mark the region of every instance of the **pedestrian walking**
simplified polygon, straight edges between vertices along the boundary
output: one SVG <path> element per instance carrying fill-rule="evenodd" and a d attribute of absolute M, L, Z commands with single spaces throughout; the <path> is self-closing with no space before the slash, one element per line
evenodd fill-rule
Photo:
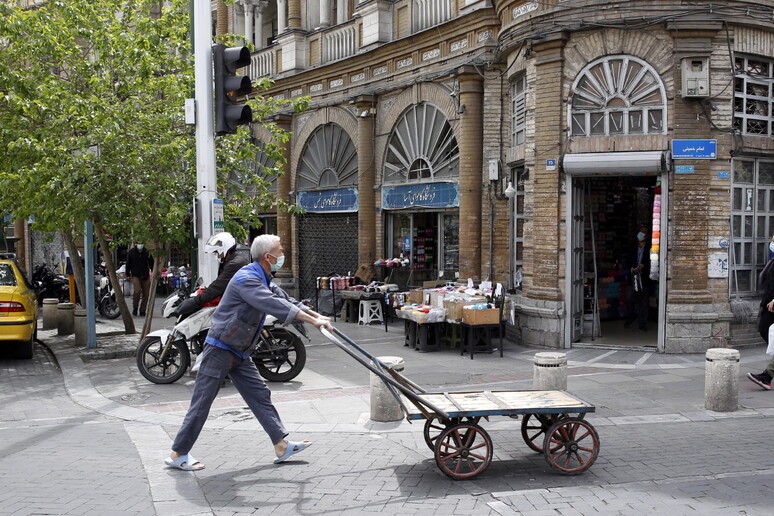
<path fill-rule="evenodd" d="M 764 341 L 768 343 L 769 328 L 774 322 L 774 234 L 769 244 L 769 260 L 764 268 L 759 275 L 758 280 L 758 288 L 761 295 L 758 324 L 758 330 Z M 758 374 L 750 373 L 746 374 L 750 380 L 766 390 L 770 390 L 772 379 L 774 376 L 774 357 L 766 367 L 764 371 Z"/>
<path fill-rule="evenodd" d="M 288 434 L 271 400 L 271 392 L 260 376 L 250 356 L 255 347 L 267 312 L 286 325 L 296 319 L 318 327 L 333 330 L 329 319 L 313 311 L 291 297 L 271 281 L 273 273 L 283 266 L 285 258 L 279 237 L 272 235 L 260 235 L 253 240 L 250 251 L 253 262 L 240 269 L 230 281 L 212 317 L 212 325 L 206 339 L 189 409 L 173 443 L 171 454 L 164 462 L 167 466 L 189 471 L 201 470 L 205 466 L 191 456 L 190 452 L 201 431 L 224 378 L 228 375 L 234 385 L 268 435 L 274 447 L 275 463 L 280 463 L 313 444 L 307 440 L 295 442 L 285 440 Z"/>
<path fill-rule="evenodd" d="M 139 311 L 139 316 L 145 316 L 148 303 L 148 299 L 150 286 L 150 272 L 153 267 L 154 260 L 150 255 L 142 242 L 137 242 L 133 248 L 129 250 L 127 254 L 126 271 L 127 278 L 131 279 L 133 286 L 132 315 L 137 316 Z"/>

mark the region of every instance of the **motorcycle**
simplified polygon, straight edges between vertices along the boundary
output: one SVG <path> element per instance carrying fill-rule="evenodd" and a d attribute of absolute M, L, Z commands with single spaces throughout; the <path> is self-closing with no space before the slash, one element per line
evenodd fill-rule
<path fill-rule="evenodd" d="M 111 285 L 108 277 L 100 276 L 98 282 L 95 281 L 97 288 L 95 300 L 98 311 L 100 315 L 108 319 L 117 319 L 121 315 L 119 307 L 116 299 L 115 292 Z"/>
<path fill-rule="evenodd" d="M 41 306 L 44 298 L 56 298 L 61 302 L 70 302 L 69 283 L 67 276 L 57 273 L 53 266 L 44 263 L 34 267 L 32 277 L 32 286 L 37 295 L 38 305 Z"/>
<path fill-rule="evenodd" d="M 190 295 L 186 290 L 177 290 L 162 303 L 162 315 L 167 318 L 177 314 L 176 324 L 172 330 L 164 329 L 151 332 L 141 341 L 136 354 L 137 366 L 143 376 L 152 383 L 163 384 L 174 383 L 183 376 L 191 364 L 192 355 L 199 355 L 204 347 L 204 342 L 211 325 L 211 320 L 216 306 L 205 306 L 197 311 L 187 315 L 178 315 L 175 308 Z M 305 364 L 306 354 L 303 342 L 297 334 L 279 325 L 275 317 L 267 314 L 264 324 L 259 336 L 259 342 L 251 356 L 261 375 L 266 380 L 276 382 L 287 382 L 299 375 Z M 308 333 L 301 321 L 293 323 L 294 328 L 309 341 Z"/>

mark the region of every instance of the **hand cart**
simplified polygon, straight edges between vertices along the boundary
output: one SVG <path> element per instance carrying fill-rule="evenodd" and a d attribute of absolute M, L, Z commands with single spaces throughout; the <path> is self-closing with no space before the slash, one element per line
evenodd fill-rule
<path fill-rule="evenodd" d="M 563 391 L 538 391 L 428 392 L 401 374 L 389 368 L 334 327 L 333 334 L 322 328 L 322 333 L 336 345 L 380 378 L 399 402 L 409 422 L 425 419 L 424 438 L 427 445 L 434 454 L 436 464 L 443 473 L 456 480 L 473 478 L 483 472 L 492 461 L 493 447 L 489 434 L 478 424 L 482 418 L 489 420 L 489 416 L 506 416 L 514 418 L 522 414 L 521 435 L 528 447 L 544 456 L 550 467 L 563 474 L 578 474 L 588 469 L 595 461 L 599 453 L 599 437 L 593 426 L 584 419 L 586 413 L 596 411 L 594 406 Z M 410 410 L 406 407 L 401 394 L 415 407 Z"/>

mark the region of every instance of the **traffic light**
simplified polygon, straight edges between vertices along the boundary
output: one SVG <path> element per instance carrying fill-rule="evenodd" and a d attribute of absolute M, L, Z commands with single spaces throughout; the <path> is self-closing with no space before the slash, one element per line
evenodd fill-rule
<path fill-rule="evenodd" d="M 247 76 L 236 76 L 235 71 L 250 64 L 250 51 L 246 46 L 234 47 L 227 47 L 222 44 L 214 44 L 213 49 L 215 103 L 215 133 L 219 135 L 236 133 L 238 125 L 249 124 L 252 120 L 252 111 L 249 106 L 236 104 L 236 97 L 249 94 L 252 90 L 251 79 Z"/>

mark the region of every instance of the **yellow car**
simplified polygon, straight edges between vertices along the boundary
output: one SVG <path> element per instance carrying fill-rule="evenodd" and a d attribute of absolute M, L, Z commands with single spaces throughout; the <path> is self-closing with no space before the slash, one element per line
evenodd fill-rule
<path fill-rule="evenodd" d="M 12 255 L 6 254 L 0 254 L 0 347 L 5 347 L 5 343 L 12 343 L 15 347 L 15 354 L 17 358 L 31 359 L 33 355 L 33 347 L 37 329 L 37 313 L 38 307 L 36 294 L 19 268 Z"/>

